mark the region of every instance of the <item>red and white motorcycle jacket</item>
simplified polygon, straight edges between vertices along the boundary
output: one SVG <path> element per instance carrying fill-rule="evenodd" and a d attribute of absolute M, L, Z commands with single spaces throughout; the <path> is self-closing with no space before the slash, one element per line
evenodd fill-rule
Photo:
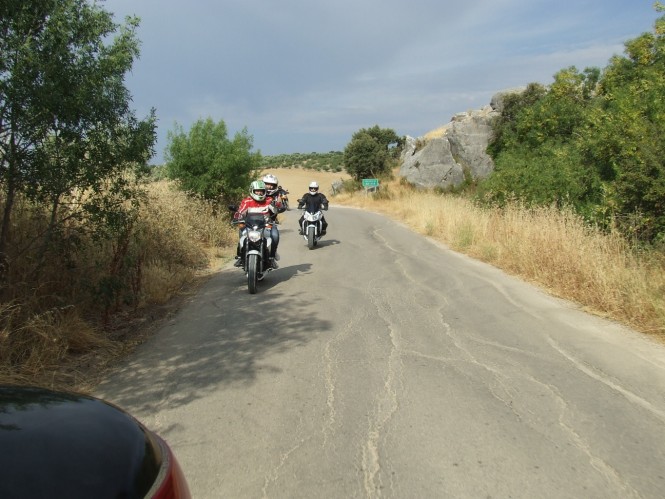
<path fill-rule="evenodd" d="M 248 196 L 242 200 L 237 210 L 234 214 L 234 219 L 237 220 L 245 218 L 247 214 L 263 214 L 268 219 L 272 219 L 277 214 L 278 210 L 274 203 L 273 198 L 268 196 L 262 201 L 257 201 L 250 196 Z"/>

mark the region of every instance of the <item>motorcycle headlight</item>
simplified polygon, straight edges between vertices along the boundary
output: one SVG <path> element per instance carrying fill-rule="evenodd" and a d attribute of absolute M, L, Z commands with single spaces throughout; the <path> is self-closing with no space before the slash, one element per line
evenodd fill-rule
<path fill-rule="evenodd" d="M 259 231 L 252 230 L 248 232 L 248 236 L 249 240 L 255 243 L 259 241 L 262 237 L 262 235 L 260 231 Z"/>

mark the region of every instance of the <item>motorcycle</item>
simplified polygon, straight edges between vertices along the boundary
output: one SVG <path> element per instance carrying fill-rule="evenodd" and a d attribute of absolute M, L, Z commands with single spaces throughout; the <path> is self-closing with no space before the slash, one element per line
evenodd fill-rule
<path fill-rule="evenodd" d="M 255 294 L 257 291 L 257 283 L 262 280 L 268 272 L 274 270 L 270 265 L 269 257 L 272 240 L 270 237 L 270 231 L 273 223 L 262 214 L 254 214 L 248 213 L 244 219 L 234 220 L 232 223 L 240 228 L 240 259 L 241 263 L 240 267 L 246 272 L 248 289 L 250 294 Z M 229 206 L 229 209 L 235 212 L 235 207 Z"/>
<path fill-rule="evenodd" d="M 303 219 L 301 223 L 300 232 L 303 237 L 306 241 L 310 250 L 314 248 L 322 236 L 323 220 L 323 214 L 321 210 L 309 211 L 307 207 L 303 207 L 303 200 L 299 199 L 298 202 L 298 208 L 303 210 Z M 322 210 L 327 210 L 328 206 L 324 205 Z"/>

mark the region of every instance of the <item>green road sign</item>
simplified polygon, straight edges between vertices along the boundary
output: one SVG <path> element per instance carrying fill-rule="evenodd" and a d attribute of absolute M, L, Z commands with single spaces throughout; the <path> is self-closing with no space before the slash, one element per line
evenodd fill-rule
<path fill-rule="evenodd" d="M 362 184 L 363 188 L 379 187 L 379 183 L 378 179 L 373 178 L 375 179 L 362 179 Z"/>

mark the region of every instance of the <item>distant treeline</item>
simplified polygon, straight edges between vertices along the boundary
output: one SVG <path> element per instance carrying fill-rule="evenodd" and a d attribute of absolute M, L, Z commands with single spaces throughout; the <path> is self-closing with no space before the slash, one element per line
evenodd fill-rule
<path fill-rule="evenodd" d="M 263 156 L 261 164 L 262 168 L 266 169 L 271 168 L 300 168 L 320 171 L 341 172 L 344 168 L 343 164 L 344 152 L 331 151 L 327 153 L 299 153 L 285 154 L 270 156 Z"/>

